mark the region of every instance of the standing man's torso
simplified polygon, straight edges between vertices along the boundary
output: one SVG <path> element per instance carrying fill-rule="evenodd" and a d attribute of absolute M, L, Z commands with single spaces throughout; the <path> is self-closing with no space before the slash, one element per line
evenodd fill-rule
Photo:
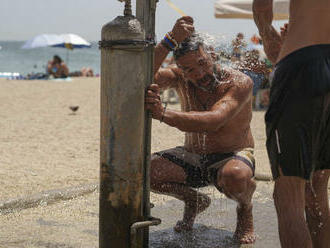
<path fill-rule="evenodd" d="M 322 44 L 330 44 L 330 0 L 290 0 L 290 14 L 288 34 L 283 44 L 278 60 L 279 61 L 291 53 L 301 48 L 313 45 Z"/>

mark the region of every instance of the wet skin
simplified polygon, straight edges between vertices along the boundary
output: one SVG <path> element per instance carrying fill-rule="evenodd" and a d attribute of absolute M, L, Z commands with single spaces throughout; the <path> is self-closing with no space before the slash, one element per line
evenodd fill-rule
<path fill-rule="evenodd" d="M 315 171 L 311 183 L 297 177 L 290 177 L 282 175 L 275 181 L 274 200 L 277 211 L 281 246 L 285 248 L 300 247 L 330 248 L 330 226 L 329 207 L 327 191 L 330 170 Z M 326 0 L 290 0 L 289 23 L 282 28 L 279 34 L 272 25 L 273 14 L 272 9 L 273 0 L 254 0 L 253 5 L 254 19 L 263 40 L 264 48 L 267 56 L 274 64 L 293 52 L 304 47 L 320 44 L 330 44 L 330 17 L 329 13 L 330 9 L 330 1 Z"/>
<path fill-rule="evenodd" d="M 251 133 L 250 124 L 252 115 L 251 102 L 252 83 L 250 78 L 239 72 L 229 69 L 223 69 L 219 66 L 215 66 L 212 56 L 206 52 L 201 45 L 197 51 L 189 52 L 178 59 L 177 64 L 164 69 L 158 69 L 161 63 L 166 57 L 169 51 L 160 43 L 155 50 L 155 83 L 148 88 L 146 96 L 146 108 L 150 110 L 154 119 L 161 120 L 168 125 L 175 127 L 186 133 L 184 147 L 189 151 L 200 154 L 207 153 L 223 153 L 237 151 L 249 147 L 255 147 Z M 178 222 L 174 229 L 179 232 L 191 230 L 197 214 L 205 210 L 210 205 L 210 198 L 205 195 L 186 185 L 186 174 L 181 167 L 163 158 L 153 154 L 151 164 L 150 177 L 152 190 L 161 193 L 171 195 L 185 202 L 183 221 Z M 219 169 L 216 184 L 223 189 L 226 196 L 238 202 L 237 215 L 237 226 L 234 237 L 241 243 L 253 243 L 255 239 L 253 228 L 252 206 L 251 201 L 252 195 L 255 189 L 255 183 L 252 178 L 252 170 L 244 163 L 236 159 L 232 159 Z M 169 87 L 175 88 L 181 99 L 182 112 L 168 109 L 164 111 L 158 91 Z M 184 33 L 188 38 L 191 33 L 192 19 L 186 17 L 178 20 L 173 29 L 173 36 Z M 176 28 L 181 29 L 182 32 L 177 32 Z"/>
<path fill-rule="evenodd" d="M 330 27 L 329 23 L 330 19 L 330 2 L 327 0 L 291 0 L 290 5 L 288 29 L 288 33 L 285 38 L 285 40 L 282 40 L 280 35 L 272 25 L 273 16 L 272 7 L 273 0 L 254 0 L 253 6 L 254 18 L 256 24 L 263 41 L 265 52 L 274 65 L 283 58 L 294 51 L 304 47 L 319 44 L 330 44 Z"/>

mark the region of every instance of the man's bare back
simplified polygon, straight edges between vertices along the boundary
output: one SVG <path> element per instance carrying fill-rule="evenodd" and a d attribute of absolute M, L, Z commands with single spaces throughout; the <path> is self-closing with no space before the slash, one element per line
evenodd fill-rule
<path fill-rule="evenodd" d="M 278 60 L 279 61 L 286 56 L 291 53 L 301 48 L 313 45 L 320 44 L 326 44 L 330 43 L 330 0 L 290 0 L 290 16 L 288 29 L 288 33 L 282 47 L 281 51 L 279 55 Z"/>
<path fill-rule="evenodd" d="M 330 2 L 326 0 L 290 0 L 289 23 L 286 28 L 285 36 L 281 35 L 272 25 L 273 17 L 273 0 L 253 0 L 253 6 L 254 20 L 258 28 L 264 44 L 264 50 L 268 58 L 274 65 L 291 53 L 302 48 L 314 45 L 323 44 L 329 44 L 330 40 L 330 27 L 329 25 L 330 17 L 329 13 L 330 9 Z"/>

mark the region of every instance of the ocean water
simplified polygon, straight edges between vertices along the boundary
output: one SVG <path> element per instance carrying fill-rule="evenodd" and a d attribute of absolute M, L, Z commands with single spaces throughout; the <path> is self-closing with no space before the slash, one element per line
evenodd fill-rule
<path fill-rule="evenodd" d="M 0 72 L 17 72 L 24 76 L 31 73 L 45 72 L 47 63 L 55 54 L 60 56 L 64 62 L 68 65 L 70 71 L 75 71 L 79 70 L 83 67 L 91 67 L 96 75 L 100 73 L 100 51 L 97 42 L 92 42 L 92 48 L 85 48 L 69 50 L 65 48 L 46 47 L 30 49 L 21 49 L 21 47 L 24 43 L 24 41 L 0 41 Z"/>
<path fill-rule="evenodd" d="M 65 48 L 47 47 L 28 49 L 23 49 L 21 48 L 25 41 L 0 41 L 0 73 L 7 72 L 15 73 L 16 72 L 24 76 L 30 73 L 45 73 L 46 71 L 47 62 L 52 59 L 55 54 L 60 56 L 64 62 L 68 65 L 70 72 L 77 71 L 84 67 L 91 67 L 96 75 L 100 73 L 100 52 L 97 41 L 90 43 L 92 44 L 91 48 L 80 48 L 69 50 Z M 212 46 L 217 50 L 221 50 L 227 53 L 231 53 L 230 38 L 220 34 L 216 35 L 212 35 L 205 33 L 201 34 L 205 43 Z"/>

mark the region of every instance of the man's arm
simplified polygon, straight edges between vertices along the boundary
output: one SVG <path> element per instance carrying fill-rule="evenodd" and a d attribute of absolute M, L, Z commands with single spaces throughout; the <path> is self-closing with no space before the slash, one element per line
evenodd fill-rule
<path fill-rule="evenodd" d="M 225 96 L 220 99 L 209 111 L 198 112 L 196 111 L 184 112 L 172 110 L 164 110 L 159 100 L 159 91 L 157 86 L 153 85 L 148 91 L 148 97 L 146 98 L 147 108 L 151 110 L 154 119 L 157 119 L 184 132 L 215 132 L 225 125 L 229 121 L 236 116 L 251 97 L 251 92 L 253 85 L 252 79 L 244 75 L 239 75 L 241 82 L 239 85 L 234 85 L 227 91 Z M 237 77 L 235 74 L 235 80 Z"/>
<path fill-rule="evenodd" d="M 193 18 L 189 16 L 185 16 L 178 19 L 173 27 L 171 32 L 169 32 L 170 36 L 176 41 L 178 45 L 187 38 L 191 36 L 191 35 L 194 31 L 193 20 Z M 165 46 L 166 42 L 165 43 L 164 40 L 158 44 L 155 49 L 154 74 L 155 73 L 156 73 L 165 59 L 170 51 L 169 46 Z"/>
<path fill-rule="evenodd" d="M 170 51 L 160 42 L 160 44 L 159 42 L 155 48 L 154 53 L 154 74 L 156 74 L 161 66 L 163 62 L 164 62 Z"/>
<path fill-rule="evenodd" d="M 281 36 L 272 25 L 273 17 L 273 0 L 253 0 L 253 10 L 254 20 L 258 28 L 259 33 L 262 38 L 263 43 L 265 52 L 269 60 L 275 65 L 281 49 L 282 41 Z"/>
<path fill-rule="evenodd" d="M 155 77 L 154 79 L 156 84 L 162 89 L 175 86 L 175 81 L 178 80 L 177 74 L 175 72 L 176 69 L 172 69 L 175 67 L 169 67 L 164 69 L 160 69 L 161 65 L 164 61 L 168 55 L 170 51 L 169 45 L 166 45 L 166 43 L 164 40 L 158 44 L 155 49 L 154 69 L 154 73 Z M 194 31 L 193 18 L 189 16 L 185 16 L 178 19 L 175 24 L 171 32 L 170 31 L 170 36 L 179 44 L 187 38 L 191 36 Z"/>
<path fill-rule="evenodd" d="M 180 72 L 178 71 L 181 70 L 177 68 L 176 65 L 172 65 L 165 68 L 162 68 L 157 71 L 154 77 L 154 83 L 158 85 L 160 89 L 175 88 L 177 84 L 177 83 L 180 79 L 179 76 Z"/>

